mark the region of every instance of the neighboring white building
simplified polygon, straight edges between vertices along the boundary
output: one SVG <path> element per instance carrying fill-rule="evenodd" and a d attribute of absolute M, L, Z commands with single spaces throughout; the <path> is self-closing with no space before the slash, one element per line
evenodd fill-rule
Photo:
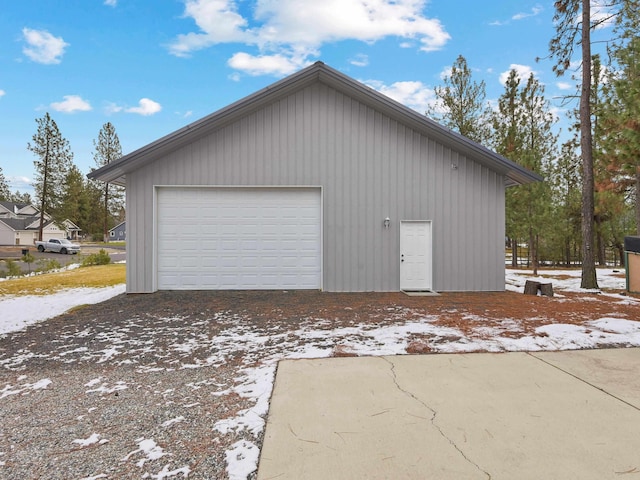
<path fill-rule="evenodd" d="M 0 201 L 0 245 L 33 245 L 38 238 L 40 222 L 40 214 L 38 209 L 29 204 Z M 43 239 L 58 239 L 69 238 L 76 239 L 80 231 L 79 227 L 69 220 L 65 220 L 61 225 L 57 225 L 48 214 L 44 215 L 45 220 L 43 230 Z"/>
<path fill-rule="evenodd" d="M 92 178 L 127 186 L 127 292 L 138 293 L 160 290 L 239 289 L 321 289 L 329 291 L 396 291 L 400 290 L 479 291 L 504 290 L 505 188 L 541 180 L 539 176 L 322 63 L 317 63 L 88 174 Z"/>

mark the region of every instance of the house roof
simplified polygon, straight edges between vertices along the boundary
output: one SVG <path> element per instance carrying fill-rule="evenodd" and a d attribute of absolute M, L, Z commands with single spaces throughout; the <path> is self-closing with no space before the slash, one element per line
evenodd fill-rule
<path fill-rule="evenodd" d="M 31 217 L 17 218 L 0 218 L 0 222 L 4 223 L 6 225 L 10 228 L 15 231 L 39 230 L 39 216 L 29 216 Z M 45 228 L 55 222 L 50 219 L 45 219 L 43 226 Z"/>
<path fill-rule="evenodd" d="M 26 209 L 24 208 L 30 207 L 37 211 L 37 209 L 28 203 L 14 202 L 4 201 L 0 201 L 0 207 L 4 209 L 13 214 L 19 214 L 21 210 Z"/>
<path fill-rule="evenodd" d="M 345 75 L 321 62 L 317 62 L 312 65 L 182 128 L 112 162 L 88 174 L 89 178 L 117 184 L 124 185 L 126 174 L 137 169 L 242 117 L 266 105 L 316 82 L 321 82 L 358 100 L 439 142 L 504 175 L 508 186 L 525 184 L 543 180 L 540 176 L 475 142 L 447 128 L 371 88 Z"/>
<path fill-rule="evenodd" d="M 124 226 L 126 223 L 126 221 L 124 221 L 119 224 L 115 226 L 108 230 L 111 232 L 116 230 L 122 226 Z"/>

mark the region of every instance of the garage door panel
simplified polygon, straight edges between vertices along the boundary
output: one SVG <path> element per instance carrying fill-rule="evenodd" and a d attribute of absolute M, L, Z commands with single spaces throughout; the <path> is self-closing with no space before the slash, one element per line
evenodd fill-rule
<path fill-rule="evenodd" d="M 158 189 L 157 229 L 158 233 L 157 276 L 159 289 L 268 289 L 321 288 L 321 219 L 320 190 L 316 188 L 193 188 L 167 187 Z M 189 216 L 176 214 L 185 209 L 190 210 Z"/>

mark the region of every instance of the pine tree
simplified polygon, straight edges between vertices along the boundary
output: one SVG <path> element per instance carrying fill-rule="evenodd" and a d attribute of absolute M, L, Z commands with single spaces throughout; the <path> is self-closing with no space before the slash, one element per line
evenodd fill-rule
<path fill-rule="evenodd" d="M 60 218 L 69 219 L 75 223 L 86 233 L 91 221 L 91 217 L 95 215 L 91 208 L 83 173 L 73 164 L 65 176 L 64 186 L 62 196 L 62 204 L 59 211 Z"/>
<path fill-rule="evenodd" d="M 479 143 L 486 141 L 489 135 L 489 131 L 486 120 L 487 112 L 487 107 L 485 103 L 486 93 L 484 80 L 479 83 L 472 80 L 472 74 L 464 57 L 460 55 L 453 64 L 450 75 L 444 78 L 444 86 L 435 86 L 435 93 L 439 101 L 440 114 L 434 109 L 426 113 L 445 126 Z"/>
<path fill-rule="evenodd" d="M 38 238 L 42 240 L 45 213 L 51 213 L 55 219 L 61 220 L 57 214 L 61 204 L 62 190 L 64 178 L 72 163 L 73 156 L 67 140 L 63 138 L 54 120 L 46 113 L 44 117 L 36 120 L 38 127 L 37 132 L 32 136 L 33 143 L 28 143 L 27 148 L 39 158 L 34 161 L 35 171 L 35 181 L 34 185 L 37 199 L 40 207 L 40 220 Z"/>
<path fill-rule="evenodd" d="M 544 97 L 544 88 L 534 76 L 530 75 L 525 85 L 521 86 L 517 72 L 512 69 L 505 84 L 505 92 L 498 101 L 498 109 L 493 116 L 495 150 L 525 167 L 544 176 L 548 171 L 551 159 L 555 157 L 555 144 L 558 137 L 551 132 L 555 117 L 551 114 L 549 103 Z M 549 185 L 544 181 L 512 188 L 507 191 L 507 233 L 511 239 L 526 238 L 529 249 L 529 255 L 535 275 L 538 269 L 540 237 L 545 235 L 550 223 L 551 201 Z M 515 259 L 516 253 L 515 247 L 513 253 Z"/>
<path fill-rule="evenodd" d="M 99 168 L 108 164 L 118 159 L 122 156 L 122 151 L 118 136 L 113 125 L 108 121 L 100 131 L 98 137 L 98 141 L 94 140 L 94 145 L 95 149 L 94 158 L 96 164 Z M 122 187 L 108 183 L 105 183 L 102 189 L 103 240 L 108 242 L 108 233 L 110 221 L 113 216 L 118 215 L 123 205 L 123 201 L 124 191 Z"/>
<path fill-rule="evenodd" d="M 11 195 L 10 201 L 17 203 L 22 203 L 32 205 L 33 201 L 30 194 L 26 192 L 22 193 L 20 191 L 16 191 L 13 195 Z"/>
<path fill-rule="evenodd" d="M 494 150 L 504 156 L 511 159 L 519 158 L 521 154 L 523 141 L 518 127 L 521 122 L 518 101 L 520 79 L 516 71 L 511 70 L 505 83 L 505 91 L 498 100 L 498 107 L 491 117 L 493 128 L 492 142 Z M 519 214 L 510 206 L 518 202 L 518 192 L 512 188 L 506 191 L 506 234 L 511 241 L 512 251 L 512 267 L 518 267 L 518 241 L 525 236 L 520 219 Z"/>
<path fill-rule="evenodd" d="M 577 141 L 572 139 L 562 145 L 560 154 L 552 165 L 549 176 L 552 193 L 552 198 L 554 225 L 550 233 L 551 247 L 555 261 L 564 263 L 566 267 L 571 266 L 576 258 L 575 252 L 579 251 L 581 234 L 581 167 Z"/>
<path fill-rule="evenodd" d="M 605 136 L 604 148 L 609 170 L 613 175 L 613 181 L 621 191 L 633 191 L 635 195 L 635 216 L 636 232 L 640 236 L 640 38 L 637 34 L 640 24 L 640 15 L 638 2 L 626 2 L 618 18 L 616 29 L 619 34 L 619 40 L 611 47 L 610 54 L 614 62 L 610 69 L 615 69 L 607 86 L 608 99 L 603 116 L 603 128 Z"/>
<path fill-rule="evenodd" d="M 4 175 L 2 171 L 2 168 L 0 166 L 0 201 L 9 201 L 13 198 L 10 191 L 9 186 Z"/>

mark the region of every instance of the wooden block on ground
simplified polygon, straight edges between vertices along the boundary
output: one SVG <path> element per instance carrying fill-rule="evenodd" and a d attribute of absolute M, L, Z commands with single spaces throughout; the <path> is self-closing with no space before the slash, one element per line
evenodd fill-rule
<path fill-rule="evenodd" d="M 554 296 L 553 290 L 552 283 L 541 283 L 539 288 L 542 295 L 550 297 Z"/>
<path fill-rule="evenodd" d="M 525 284 L 524 293 L 524 294 L 531 295 L 537 295 L 540 287 L 540 282 L 535 281 L 531 280 L 527 280 Z"/>

